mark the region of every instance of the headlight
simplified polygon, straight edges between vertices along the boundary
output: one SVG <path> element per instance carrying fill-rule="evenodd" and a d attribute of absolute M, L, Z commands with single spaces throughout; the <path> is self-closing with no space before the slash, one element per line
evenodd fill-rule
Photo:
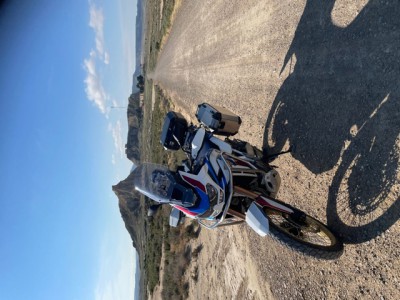
<path fill-rule="evenodd" d="M 212 207 L 218 203 L 218 193 L 217 189 L 213 186 L 209 184 L 206 185 L 207 194 L 209 198 L 210 203 L 210 207 Z"/>
<path fill-rule="evenodd" d="M 215 207 L 218 203 L 218 192 L 216 188 L 210 184 L 207 184 L 206 187 L 207 195 L 209 199 L 209 207 L 206 212 L 205 212 L 198 217 L 204 219 L 214 217 L 220 213 L 220 211 L 218 210 L 214 210 Z"/>

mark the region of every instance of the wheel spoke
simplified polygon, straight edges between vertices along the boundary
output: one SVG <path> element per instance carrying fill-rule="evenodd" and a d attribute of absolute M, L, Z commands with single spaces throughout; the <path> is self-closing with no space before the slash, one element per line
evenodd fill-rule
<path fill-rule="evenodd" d="M 280 231 L 285 233 L 300 242 L 314 245 L 322 247 L 329 247 L 333 245 L 336 241 L 336 240 L 332 233 L 321 223 L 308 216 L 306 218 L 304 224 L 299 224 L 294 220 L 290 218 L 287 214 L 274 210 L 268 209 L 264 209 L 270 221 L 271 225 Z"/>

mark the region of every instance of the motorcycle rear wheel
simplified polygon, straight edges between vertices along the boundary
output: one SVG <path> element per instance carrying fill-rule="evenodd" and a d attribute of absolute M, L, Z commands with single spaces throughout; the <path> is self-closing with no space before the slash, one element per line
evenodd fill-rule
<path fill-rule="evenodd" d="M 264 206 L 264 211 L 268 218 L 270 223 L 270 231 L 279 241 L 290 248 L 311 256 L 324 259 L 334 259 L 339 257 L 343 252 L 343 243 L 327 226 L 314 218 L 304 213 L 303 217 L 301 221 L 295 219 L 293 215 L 270 208 Z"/>

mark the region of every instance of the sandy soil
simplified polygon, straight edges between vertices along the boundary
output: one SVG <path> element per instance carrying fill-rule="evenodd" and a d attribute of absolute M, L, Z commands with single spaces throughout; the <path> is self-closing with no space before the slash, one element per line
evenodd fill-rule
<path fill-rule="evenodd" d="M 168 39 L 163 47 L 157 67 L 152 77 L 187 115 L 194 115 L 197 104 L 207 102 L 222 105 L 242 116 L 243 124 L 238 137 L 247 140 L 260 147 L 267 146 L 273 153 L 294 144 L 297 148 L 293 154 L 280 157 L 275 161 L 283 181 L 278 197 L 295 205 L 328 224 L 345 240 L 345 253 L 336 261 L 322 261 L 293 252 L 269 237 L 261 238 L 244 225 L 212 231 L 203 230 L 192 248 L 202 243 L 203 248 L 199 256 L 189 267 L 186 275 L 190 285 L 190 299 L 400 299 L 400 228 L 398 218 L 400 210 L 399 138 L 400 126 L 400 92 L 398 86 L 400 75 L 400 39 L 399 6 L 388 2 L 372 1 L 335 1 L 230 1 L 210 1 L 182 1 Z M 199 273 L 196 281 L 194 274 L 197 267 Z"/>

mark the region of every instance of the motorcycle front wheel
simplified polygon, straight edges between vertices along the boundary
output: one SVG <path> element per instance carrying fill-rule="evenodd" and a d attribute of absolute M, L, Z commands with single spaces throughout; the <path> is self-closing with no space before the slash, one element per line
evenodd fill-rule
<path fill-rule="evenodd" d="M 299 219 L 298 215 L 290 214 L 281 211 L 266 207 L 263 207 L 264 211 L 268 218 L 270 223 L 270 231 L 279 241 L 288 247 L 314 257 L 325 259 L 334 259 L 339 257 L 343 252 L 343 244 L 339 238 L 324 224 L 312 217 L 302 212 L 301 213 L 301 218 Z"/>

